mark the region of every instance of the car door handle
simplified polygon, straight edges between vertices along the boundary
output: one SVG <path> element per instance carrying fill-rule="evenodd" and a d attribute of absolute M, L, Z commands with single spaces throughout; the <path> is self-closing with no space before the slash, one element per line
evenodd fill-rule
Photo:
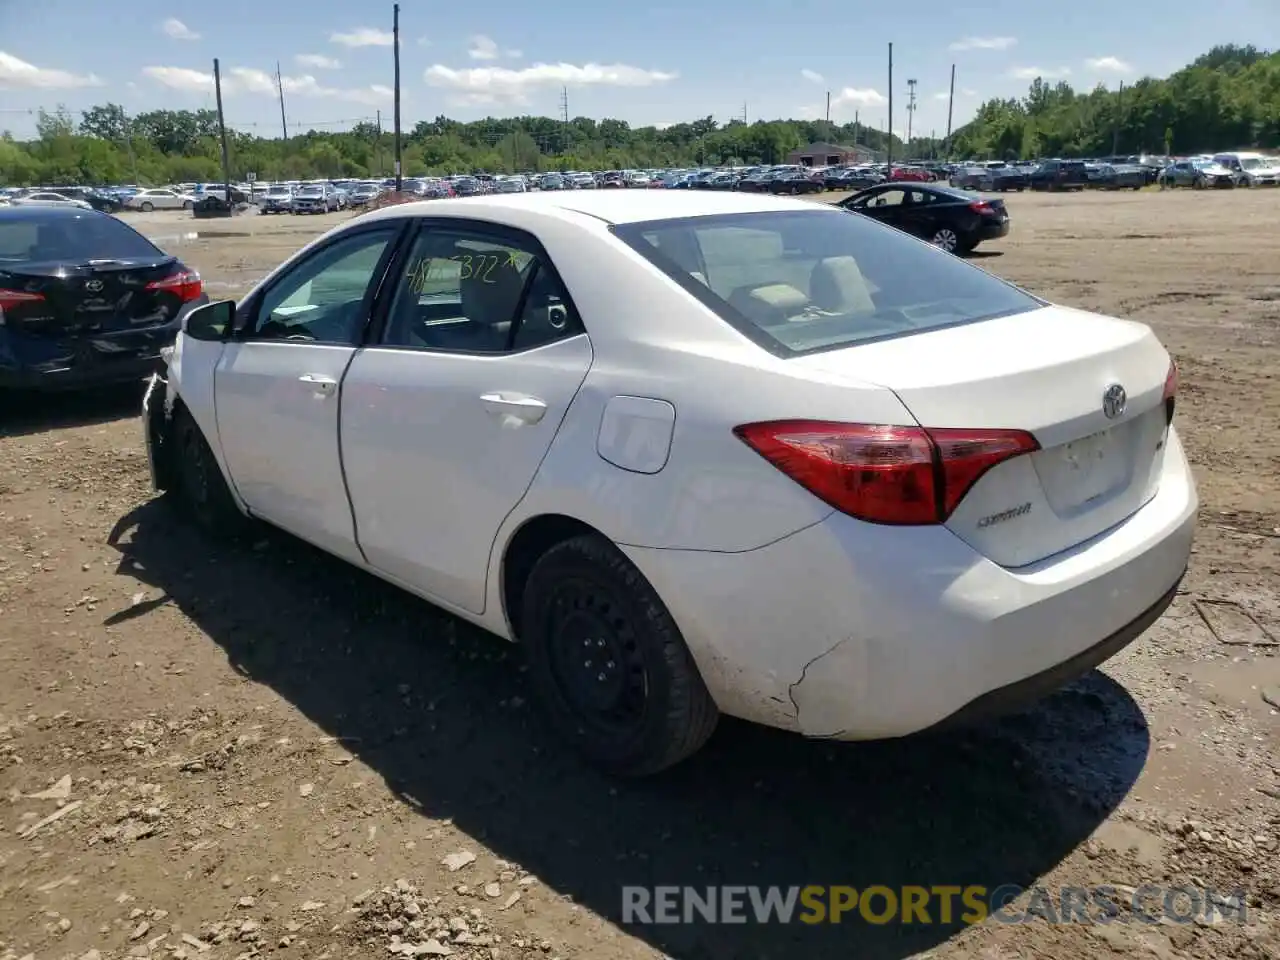
<path fill-rule="evenodd" d="M 547 408 L 546 402 L 534 397 L 525 395 L 507 395 L 500 393 L 486 393 L 479 398 L 491 414 L 506 417 L 515 417 L 518 421 L 530 424 L 538 423 L 545 415 Z"/>
<path fill-rule="evenodd" d="M 318 394 L 327 396 L 334 393 L 337 386 L 337 381 L 333 378 L 324 375 L 316 374 L 303 374 L 298 378 L 299 382 L 306 384 L 311 387 Z"/>

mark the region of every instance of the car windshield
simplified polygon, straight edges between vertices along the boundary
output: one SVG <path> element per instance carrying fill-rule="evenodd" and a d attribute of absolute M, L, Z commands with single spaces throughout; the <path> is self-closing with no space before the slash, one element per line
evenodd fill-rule
<path fill-rule="evenodd" d="M 289 188 L 285 187 L 273 186 L 268 190 L 268 195 L 287 195 L 291 192 Z"/>
<path fill-rule="evenodd" d="M 303 187 L 297 192 L 302 196 L 317 196 L 323 194 L 323 188 L 319 187 Z"/>
<path fill-rule="evenodd" d="M 731 325 L 768 351 L 785 357 L 1029 311 L 1044 306 L 1041 301 L 954 256 L 858 214 L 834 210 L 760 212 L 614 225 L 613 233 Z"/>
<path fill-rule="evenodd" d="M 92 260 L 151 258 L 162 256 L 161 252 L 143 236 L 119 220 L 85 210 L 78 216 L 0 218 L 0 263 L 32 261 L 64 261 L 82 263 Z"/>
<path fill-rule="evenodd" d="M 1261 158 L 1247 158 L 1241 161 L 1241 166 L 1245 169 L 1255 169 L 1262 168 L 1264 164 Z"/>

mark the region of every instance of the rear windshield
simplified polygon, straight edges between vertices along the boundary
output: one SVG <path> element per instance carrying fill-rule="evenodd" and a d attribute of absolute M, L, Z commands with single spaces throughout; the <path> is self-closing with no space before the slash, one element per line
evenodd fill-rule
<path fill-rule="evenodd" d="M 150 241 L 122 222 L 112 217 L 85 211 L 83 215 L 70 216 L 63 214 L 46 218 L 0 218 L 0 262 L 59 261 L 63 260 L 80 263 L 92 260 L 147 258 L 161 256 L 160 252 Z"/>
<path fill-rule="evenodd" d="M 1044 303 L 961 259 L 855 213 L 815 207 L 814 211 L 780 211 L 663 220 L 613 226 L 615 234 L 736 329 L 772 353 L 787 357 L 1029 311 Z"/>

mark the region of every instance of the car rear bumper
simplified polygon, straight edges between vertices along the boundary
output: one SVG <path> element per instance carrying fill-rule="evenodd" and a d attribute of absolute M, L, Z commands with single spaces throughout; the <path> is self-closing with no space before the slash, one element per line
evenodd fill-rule
<path fill-rule="evenodd" d="M 0 328 L 0 388 L 26 391 L 53 392 L 86 388 L 143 380 L 162 366 L 161 350 L 173 344 L 186 314 L 209 301 L 206 295 L 184 306 L 175 319 L 163 325 L 143 330 L 130 330 L 56 340 L 26 336 L 20 337 Z"/>
<path fill-rule="evenodd" d="M 1140 635 L 1170 602 L 1189 560 L 1198 500 L 1190 470 L 1175 430 L 1170 431 L 1159 493 L 1135 515 L 1089 541 L 1027 567 L 1007 570 L 986 559 L 942 527 L 877 527 L 834 512 L 823 521 L 758 550 L 736 553 L 623 548 L 663 597 L 685 637 L 711 693 L 724 713 L 813 736 L 849 740 L 898 737 L 1040 696 L 1094 666 Z"/>
<path fill-rule="evenodd" d="M 976 231 L 975 239 L 982 241 L 997 239 L 1007 236 L 1010 231 L 1010 221 L 1007 217 L 1003 222 L 995 222 L 985 223 Z"/>

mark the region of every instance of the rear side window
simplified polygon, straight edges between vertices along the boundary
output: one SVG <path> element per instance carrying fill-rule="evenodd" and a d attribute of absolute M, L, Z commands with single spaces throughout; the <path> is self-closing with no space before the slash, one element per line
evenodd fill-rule
<path fill-rule="evenodd" d="M 76 262 L 118 258 L 152 258 L 164 255 L 151 242 L 128 226 L 112 217 L 85 211 L 83 215 L 61 215 L 44 218 L 0 218 L 0 261 L 53 261 L 68 260 Z"/>
<path fill-rule="evenodd" d="M 1042 307 L 1043 302 L 956 257 L 860 215 L 839 210 L 816 209 L 688 218 L 613 226 L 613 233 L 727 322 L 768 351 L 786 357 L 1019 313 Z"/>

